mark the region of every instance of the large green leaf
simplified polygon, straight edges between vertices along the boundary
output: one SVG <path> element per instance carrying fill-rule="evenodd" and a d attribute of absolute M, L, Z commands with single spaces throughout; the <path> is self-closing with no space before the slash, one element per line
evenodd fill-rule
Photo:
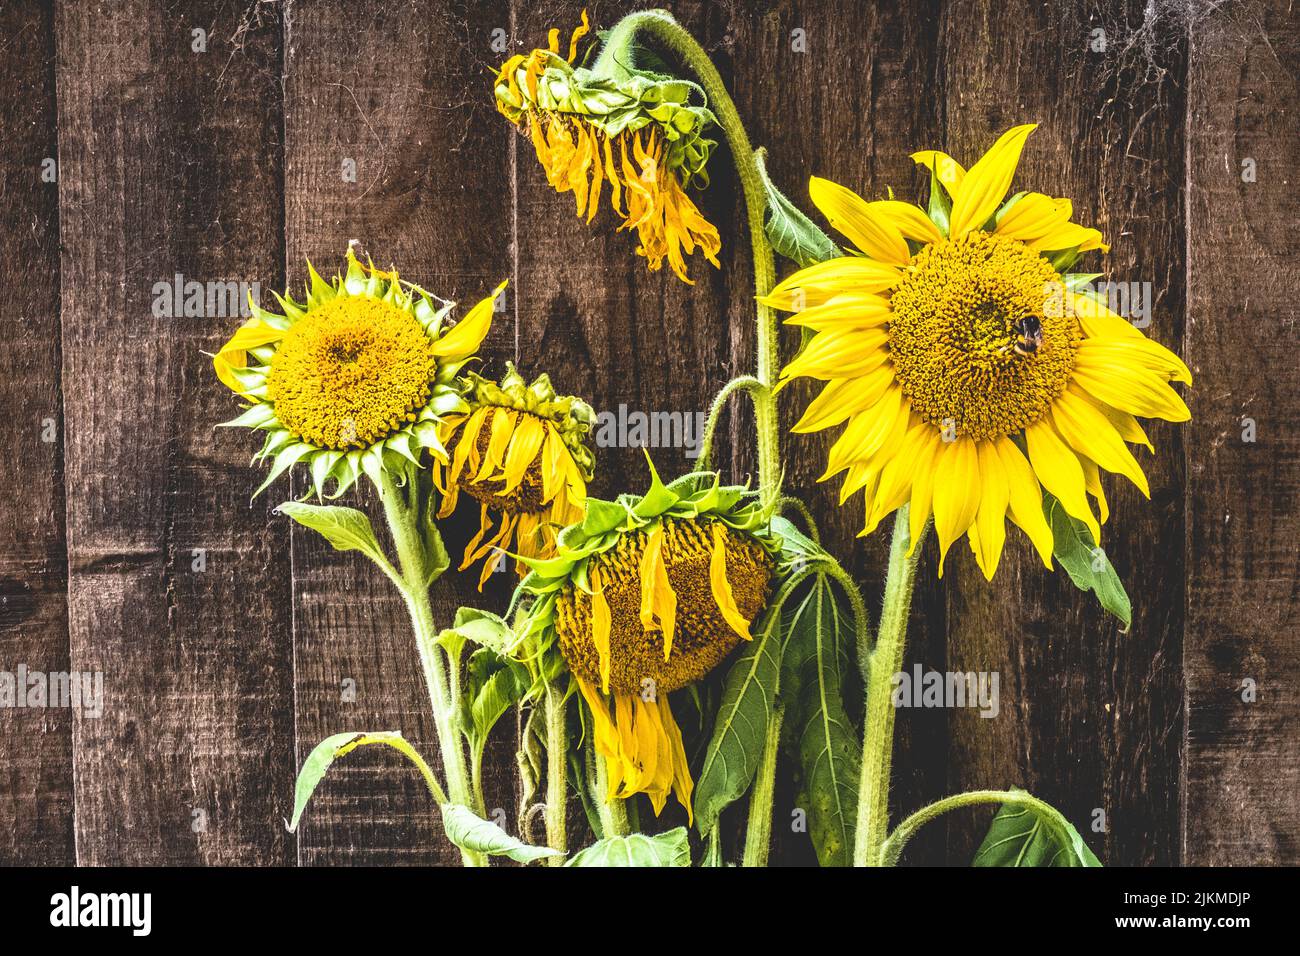
<path fill-rule="evenodd" d="M 767 197 L 768 216 L 765 222 L 765 231 L 774 250 L 779 254 L 793 261 L 802 268 L 842 255 L 836 244 L 773 184 L 766 170 L 761 149 L 755 156 L 757 166 Z"/>
<path fill-rule="evenodd" d="M 988 833 L 971 864 L 977 867 L 1101 867 L 1100 863 L 1075 829 L 1059 812 L 1045 802 L 1026 796 L 1024 802 L 1005 803 L 993 820 Z"/>
<path fill-rule="evenodd" d="M 395 572 L 378 542 L 369 519 L 365 514 L 353 508 L 342 506 L 313 505 L 304 502 L 290 501 L 281 504 L 277 510 L 302 525 L 319 533 L 338 551 L 360 551 L 381 567 L 391 577 Z"/>
<path fill-rule="evenodd" d="M 1085 524 L 1067 513 L 1063 505 L 1051 493 L 1043 492 L 1043 508 L 1054 537 L 1053 553 L 1079 590 L 1094 592 L 1102 606 L 1122 621 L 1125 629 L 1131 625 L 1131 602 L 1118 576 L 1105 553 L 1097 544 L 1091 532 Z"/>
<path fill-rule="evenodd" d="M 295 797 L 293 815 L 288 827 L 290 831 L 296 830 L 308 801 L 334 761 L 342 757 L 361 746 L 378 745 L 388 746 L 400 752 L 415 764 L 427 781 L 433 781 L 432 772 L 421 756 L 401 734 L 396 732 L 346 732 L 329 736 L 315 747 L 302 766 L 295 785 Z"/>
<path fill-rule="evenodd" d="M 495 824 L 481 818 L 468 808 L 458 804 L 445 803 L 441 807 L 445 831 L 451 842 L 463 849 L 486 854 L 505 856 L 518 862 L 528 863 L 539 859 L 564 855 L 559 851 L 551 848 L 529 845 L 512 836 Z"/>
<path fill-rule="evenodd" d="M 690 851 L 686 827 L 679 827 L 655 836 L 636 834 L 624 837 L 618 836 L 603 839 L 575 854 L 565 865 L 573 867 L 690 867 Z"/>
<path fill-rule="evenodd" d="M 767 725 L 774 709 L 781 670 L 781 614 L 767 613 L 761 626 L 727 673 L 713 731 L 696 785 L 693 802 L 696 822 L 701 833 L 708 833 L 714 828 L 723 809 L 742 795 L 750 785 L 758 768 L 764 747 Z"/>
<path fill-rule="evenodd" d="M 474 750 L 481 752 L 495 723 L 514 705 L 525 699 L 532 684 L 532 678 L 525 665 L 500 655 L 490 648 L 482 647 L 470 655 L 466 668 L 465 681 L 461 697 L 465 718 L 463 726 Z"/>
<path fill-rule="evenodd" d="M 781 695 L 787 702 L 787 719 L 801 770 L 800 804 L 808 811 L 809 832 L 821 866 L 847 866 L 851 864 L 860 760 L 860 737 L 844 708 L 842 690 L 844 675 L 851 666 L 849 652 L 854 638 L 853 629 L 836 600 L 830 579 L 818 573 L 804 599 L 786 616 Z"/>

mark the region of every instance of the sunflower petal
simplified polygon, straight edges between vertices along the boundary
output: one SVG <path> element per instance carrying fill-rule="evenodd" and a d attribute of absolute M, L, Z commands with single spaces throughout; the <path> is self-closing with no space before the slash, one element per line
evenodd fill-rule
<path fill-rule="evenodd" d="M 971 230 L 980 228 L 995 212 L 1010 188 L 1026 139 L 1038 124 L 1029 124 L 1015 127 L 1004 133 L 966 175 L 953 198 L 953 207 L 950 219 L 950 237 L 956 238 Z"/>

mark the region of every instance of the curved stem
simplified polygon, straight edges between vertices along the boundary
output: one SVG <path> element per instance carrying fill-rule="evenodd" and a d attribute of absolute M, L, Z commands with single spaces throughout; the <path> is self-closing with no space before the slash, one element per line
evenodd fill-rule
<path fill-rule="evenodd" d="M 401 588 L 412 622 L 427 690 L 429 694 L 450 801 L 469 807 L 475 806 L 473 790 L 458 732 L 450 718 L 456 701 L 450 695 L 445 651 L 435 643 L 437 635 L 425 580 L 425 561 L 424 548 L 418 528 L 418 509 L 411 506 L 402 490 L 388 471 L 382 471 L 379 490 L 389 528 L 398 554 L 403 584 Z M 484 854 L 462 849 L 462 860 L 466 866 L 487 866 Z M 407 474 L 408 488 L 415 479 L 414 474 Z"/>
<path fill-rule="evenodd" d="M 765 297 L 776 283 L 775 259 L 764 228 L 766 196 L 753 149 L 735 105 L 708 54 L 690 34 L 665 11 L 651 10 L 626 15 L 611 31 L 593 68 L 593 72 L 625 79 L 632 65 L 632 39 L 639 31 L 649 35 L 677 54 L 696 76 L 729 144 L 744 197 L 752 250 L 756 296 Z M 776 502 L 780 491 L 779 426 L 775 396 L 771 392 L 779 371 L 779 343 L 775 312 L 768 305 L 757 302 L 757 380 L 768 389 L 754 394 L 758 445 L 760 494 L 766 503 Z"/>
<path fill-rule="evenodd" d="M 820 545 L 821 541 L 818 527 L 810 509 L 804 503 L 801 499 L 793 496 L 782 496 L 777 503 L 778 510 L 782 512 L 791 509 L 799 513 L 803 520 L 809 537 L 816 544 Z"/>
<path fill-rule="evenodd" d="M 548 846 L 567 854 L 567 802 L 566 759 L 568 744 L 565 698 L 562 690 L 548 683 L 545 692 L 545 713 L 547 764 L 547 776 L 545 820 Z M 563 856 L 548 858 L 548 865 L 559 866 L 563 864 Z"/>
<path fill-rule="evenodd" d="M 896 711 L 892 703 L 891 685 L 893 676 L 901 669 L 905 647 L 906 628 L 920 552 L 919 547 L 909 549 L 909 508 L 905 505 L 896 512 L 882 611 L 875 646 L 871 654 L 866 706 L 866 714 L 854 856 L 855 866 L 875 866 L 881 864 L 881 850 L 887 836 L 889 787 Z"/>
<path fill-rule="evenodd" d="M 1022 791 L 1006 791 L 982 790 L 962 793 L 939 800 L 912 814 L 899 824 L 882 845 L 880 863 L 884 866 L 895 866 L 907 843 L 921 827 L 945 812 L 962 807 L 992 803 L 1034 805 L 1042 802 Z"/>
<path fill-rule="evenodd" d="M 715 396 L 709 411 L 702 439 L 697 463 L 699 470 L 706 471 L 710 470 L 710 463 L 716 428 L 721 414 L 732 395 L 741 390 L 748 392 L 754 400 L 756 409 L 759 401 L 758 394 L 767 388 L 754 376 L 741 376 L 728 382 Z"/>

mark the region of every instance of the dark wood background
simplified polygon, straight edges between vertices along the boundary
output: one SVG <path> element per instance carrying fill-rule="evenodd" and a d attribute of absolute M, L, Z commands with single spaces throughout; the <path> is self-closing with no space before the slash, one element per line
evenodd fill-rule
<path fill-rule="evenodd" d="M 192 279 L 301 284 L 304 258 L 332 267 L 351 238 L 422 285 L 464 302 L 512 279 L 486 349 L 605 407 L 692 412 L 752 361 L 751 281 L 728 154 L 719 150 L 704 208 L 724 236 L 723 265 L 692 288 L 645 270 L 626 235 L 580 223 L 491 104 L 494 36 L 523 51 L 578 20 L 578 0 L 58 3 L 0 0 L 0 435 L 0 669 L 103 671 L 108 702 L 100 720 L 61 710 L 0 710 L 0 862 L 110 864 L 353 864 L 453 862 L 430 828 L 428 796 L 397 756 L 357 753 L 322 787 L 297 836 L 285 831 L 296 765 L 322 736 L 344 729 L 399 729 L 433 752 L 418 664 L 399 600 L 362 559 L 335 553 L 273 512 L 288 483 L 249 505 L 251 436 L 212 428 L 235 407 L 204 356 L 231 333 L 231 320 L 153 317 L 152 287 L 179 272 Z M 1108 548 L 1135 602 L 1134 627 L 1125 635 L 1059 574 L 1047 574 L 1016 535 L 992 587 L 960 547 L 943 582 L 927 554 L 908 659 L 937 669 L 999 671 L 1002 712 L 902 711 L 894 800 L 900 814 L 959 788 L 1024 786 L 1061 808 L 1108 865 L 1294 863 L 1300 860 L 1300 668 L 1295 653 L 1299 516 L 1296 228 L 1298 18 L 1287 0 L 772 2 L 672 3 L 673 11 L 713 53 L 756 143 L 768 146 L 774 179 L 804 205 L 809 174 L 829 176 L 869 194 L 922 195 L 910 151 L 939 146 L 968 161 L 1010 124 L 1039 121 L 1022 166 L 1022 186 L 1066 196 L 1111 239 L 1110 279 L 1152 283 L 1155 338 L 1184 355 L 1196 376 L 1190 425 L 1152 427 L 1151 502 L 1113 481 Z M 827 441 L 795 436 L 784 445 L 791 486 L 812 502 L 830 542 L 877 604 L 885 534 L 860 542 L 861 497 L 841 511 L 816 480 Z M 988 820 L 974 812 L 933 825 L 908 849 L 907 862 L 966 864 Z M 646 475 L 637 449 L 603 450 L 595 493 L 642 487 Z M 488 804 L 514 808 L 512 740 L 492 753 Z M 788 832 L 789 793 L 778 808 L 776 860 L 807 860 L 803 838 Z M 436 593 L 440 616 L 475 598 L 468 578 L 446 577 Z M 592 22 L 606 28 L 634 4 L 591 2 Z M 681 448 L 653 452 L 665 475 L 689 468 Z M 723 450 L 721 464 L 743 478 L 754 457 Z M 450 545 L 464 543 L 472 518 L 446 528 Z M 502 607 L 507 583 L 500 575 L 485 600 Z M 46 159 L 58 159 L 57 183 L 41 179 Z M 1242 680 L 1257 682 L 1258 700 L 1242 702 Z"/>

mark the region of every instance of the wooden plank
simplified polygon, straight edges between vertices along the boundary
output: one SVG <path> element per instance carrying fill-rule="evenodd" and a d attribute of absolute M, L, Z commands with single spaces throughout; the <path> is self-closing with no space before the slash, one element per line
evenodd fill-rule
<path fill-rule="evenodd" d="M 69 567 L 68 600 L 72 667 L 103 674 L 106 703 L 101 719 L 79 715 L 74 722 L 77 860 L 81 864 L 281 864 L 293 859 L 292 842 L 282 823 L 291 803 L 292 754 L 289 571 L 282 530 L 269 526 L 270 501 L 247 502 L 256 477 L 248 469 L 248 436 L 217 435 L 212 428 L 236 407 L 200 349 L 216 350 L 239 318 L 169 316 L 155 283 L 263 280 L 280 272 L 279 22 L 273 6 L 209 2 L 180 9 L 156 0 L 135 0 L 112 7 L 61 4 L 57 16 L 63 306 L 62 337 Z"/>
<path fill-rule="evenodd" d="M 489 71 L 498 56 L 490 47 L 493 29 L 510 26 L 505 3 L 424 1 L 407 4 L 381 4 L 362 9 L 331 3 L 292 3 L 287 10 L 286 79 L 286 186 L 288 273 L 300 289 L 306 256 L 322 269 L 340 266 L 349 240 L 354 238 L 382 265 L 396 264 L 406 278 L 444 296 L 471 305 L 509 275 L 508 245 L 511 232 L 507 135 L 492 106 Z M 337 554 L 313 534 L 293 529 L 298 760 L 328 734 L 351 729 L 402 730 L 432 762 L 438 750 L 409 621 L 396 591 L 363 559 Z M 357 753 L 336 770 L 317 793 L 300 832 L 299 859 L 305 865 L 453 863 L 459 858 L 442 838 L 420 778 L 396 755 Z M 494 581 L 487 599 L 475 594 L 470 576 L 449 573 L 434 586 L 435 617 L 448 623 L 458 605 L 472 603 L 501 610 L 507 581 Z M 502 807 L 513 820 L 512 742 L 506 738 L 484 773 L 489 807 Z M 484 346 L 487 355 L 511 357 L 515 343 L 513 289 Z M 471 532 L 465 515 L 443 527 L 447 547 L 458 555 Z M 381 512 L 368 488 L 365 505 L 380 528 Z M 355 681 L 355 700 L 344 700 L 343 683 Z M 344 173 L 348 162 L 355 163 L 355 182 Z M 272 494 L 288 497 L 283 483 Z"/>
<path fill-rule="evenodd" d="M 1001 710 L 994 720 L 962 708 L 951 715 L 949 792 L 980 787 L 1023 786 L 1060 808 L 1107 864 L 1170 864 L 1177 861 L 1181 641 L 1184 591 L 1182 430 L 1156 422 L 1148 430 L 1158 453 L 1138 453 L 1153 490 L 1151 503 L 1117 478 L 1105 481 L 1113 513 L 1102 540 L 1134 601 L 1134 622 L 1126 636 L 1089 596 L 1075 591 L 1062 572 L 1047 573 L 1014 528 L 994 583 L 986 585 L 963 541 L 954 545 L 945 589 L 948 596 L 949 670 L 998 672 Z M 1182 335 L 1184 228 L 1178 200 L 1183 164 L 1182 23 L 1121 0 L 1074 10 L 1040 3 L 964 0 L 946 5 L 943 28 L 943 146 L 968 165 L 1005 129 L 1026 121 L 1042 123 L 1028 142 L 1016 186 L 1073 198 L 1076 219 L 1098 226 L 1114 246 L 1110 255 L 1094 258 L 1112 281 L 1150 282 L 1154 297 L 1149 336 L 1175 348 Z M 988 812 L 951 822 L 948 861 L 966 864 L 987 827 Z M 1098 810 L 1105 813 L 1105 834 L 1092 828 Z M 1106 52 L 1095 50 L 1097 28 L 1105 31 Z"/>
<path fill-rule="evenodd" d="M 1295 170 L 1300 159 L 1300 131 L 1295 64 L 1300 57 L 1300 23 L 1293 5 L 1275 0 L 1253 0 L 1193 25 L 1188 90 L 1188 162 L 1189 282 L 1186 345 L 1197 386 L 1187 446 L 1189 576 L 1184 666 L 1187 698 L 1182 862 L 1191 865 L 1294 865 L 1300 857 L 1300 742 L 1300 668 L 1295 653 L 1298 510 L 1296 470 L 1300 441 L 1292 424 L 1300 412 L 1295 365 L 1298 284 L 1292 256 Z M 1254 683 L 1255 700 L 1244 690 L 1246 680 Z"/>
<path fill-rule="evenodd" d="M 0 309 L 0 416 L 9 426 L 9 453 L 0 460 L 0 573 L 0 668 L 12 675 L 20 665 L 41 673 L 68 670 L 62 421 L 59 344 L 58 185 L 54 166 L 57 154 L 53 11 L 39 4 L 23 4 L 0 7 L 0 115 L 6 117 L 7 144 L 0 158 L 0 282 L 7 291 Z M 0 772 L 0 864 L 67 864 L 73 862 L 72 714 L 68 708 L 28 709 L 0 709 L 0 738 L 6 742 Z"/>
<path fill-rule="evenodd" d="M 938 3 L 895 5 L 853 3 L 846 0 L 806 0 L 795 5 L 747 15 L 736 41 L 742 68 L 736 75 L 734 93 L 755 145 L 768 149 L 768 169 L 779 188 L 836 238 L 808 197 L 809 176 L 827 177 L 872 199 L 883 198 L 891 185 L 901 199 L 922 197 L 909 154 L 938 136 L 937 99 L 917 97 L 917 86 L 936 71 Z M 865 517 L 861 494 L 840 506 L 838 480 L 818 484 L 830 447 L 841 430 L 798 436 L 788 431 L 820 389 L 817 383 L 802 379 L 781 394 L 786 493 L 799 496 L 814 512 L 825 544 L 854 574 L 873 614 L 878 608 L 891 524 L 867 539 L 857 538 Z M 906 813 L 924 803 L 944 783 L 946 719 L 942 712 L 918 710 L 899 714 L 893 799 L 898 813 Z M 908 661 L 944 659 L 944 606 L 935 587 L 932 561 L 919 586 L 912 623 Z M 807 861 L 807 841 L 789 835 L 778 844 L 780 862 Z M 943 843 L 932 829 L 919 835 L 912 853 L 925 860 L 924 847 Z M 785 334 L 782 353 L 788 361 L 798 347 L 798 336 Z M 792 805 L 778 808 L 774 837 L 780 837 Z M 790 262 L 778 261 L 782 276 L 795 270 Z M 778 777 L 785 785 L 793 769 L 783 766 Z"/>

